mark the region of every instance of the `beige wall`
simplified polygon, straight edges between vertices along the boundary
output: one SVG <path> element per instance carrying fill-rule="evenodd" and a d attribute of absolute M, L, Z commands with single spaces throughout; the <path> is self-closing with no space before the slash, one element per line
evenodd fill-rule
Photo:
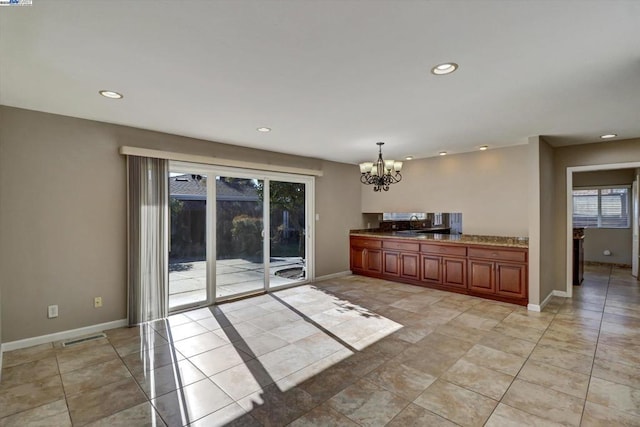
<path fill-rule="evenodd" d="M 619 169 L 595 171 L 577 172 L 573 173 L 573 187 L 603 186 L 604 185 L 631 185 L 635 178 L 635 168 L 627 168 L 625 169 Z"/>
<path fill-rule="evenodd" d="M 585 228 L 584 251 L 584 257 L 585 261 L 631 265 L 632 241 L 632 234 L 631 229 L 609 229 Z M 606 256 L 602 253 L 607 249 L 611 252 L 611 256 Z"/>
<path fill-rule="evenodd" d="M 215 143 L 120 126 L 0 106 L 0 260 L 2 303 L 2 340 L 6 342 L 126 318 L 126 204 L 125 159 L 118 154 L 118 148 L 123 145 L 263 163 L 326 170 L 326 175 L 316 180 L 316 207 L 321 219 L 316 222 L 316 276 L 348 270 L 348 229 L 362 227 L 359 198 L 360 183 L 354 166 Z M 59 318 L 49 320 L 46 316 L 48 304 L 59 304 Z M 96 296 L 103 296 L 103 307 L 94 310 L 91 299 Z"/>
<path fill-rule="evenodd" d="M 528 188 L 529 234 L 529 305 L 539 305 L 553 292 L 554 260 L 553 243 L 555 235 L 554 230 L 553 188 L 554 182 L 553 160 L 554 156 L 554 149 L 539 136 L 529 137 L 528 152 L 529 183 Z"/>
<path fill-rule="evenodd" d="M 360 204 L 359 193 L 361 185 L 359 181 L 359 169 L 355 166 L 326 161 L 322 163 L 323 176 L 316 179 L 316 213 L 320 216 L 316 224 L 316 277 L 342 272 L 349 271 L 349 247 L 348 234 L 350 229 L 362 228 L 366 225 L 360 212 Z"/>
<path fill-rule="evenodd" d="M 566 262 L 567 240 L 566 234 L 567 230 L 567 203 L 566 172 L 568 167 L 580 166 L 616 164 L 623 164 L 633 162 L 640 162 L 640 139 L 629 139 L 631 140 L 612 141 L 590 144 L 560 147 L 555 149 L 554 168 L 556 178 L 555 183 L 555 221 L 556 229 L 555 248 L 556 258 L 555 279 L 556 289 L 566 290 L 566 279 L 567 267 Z"/>
<path fill-rule="evenodd" d="M 540 302 L 542 302 L 551 294 L 555 287 L 554 276 L 555 260 L 557 256 L 554 245 L 554 241 L 556 237 L 555 224 L 554 220 L 555 216 L 554 201 L 554 183 L 556 179 L 556 175 L 554 169 L 554 149 L 542 139 L 540 141 L 540 156 L 539 160 L 540 180 L 540 289 Z"/>
<path fill-rule="evenodd" d="M 585 230 L 584 251 L 584 260 L 589 261 L 622 264 L 631 264 L 632 236 L 632 229 L 630 227 L 625 229 L 605 229 L 589 228 Z M 582 187 L 612 185 L 631 185 L 635 178 L 636 171 L 633 167 L 626 169 L 621 169 L 583 172 L 577 172 L 573 174 L 573 188 Z M 611 256 L 604 256 L 603 251 L 607 249 L 611 251 Z"/>
<path fill-rule="evenodd" d="M 528 199 L 527 195 L 528 171 L 527 145 L 409 161 L 404 162 L 402 182 L 391 186 L 389 192 L 375 193 L 371 186 L 362 186 L 362 213 L 395 212 L 461 212 L 463 216 L 463 232 L 467 234 L 476 234 L 510 236 L 528 236 Z"/>
<path fill-rule="evenodd" d="M 540 257 L 541 235 L 540 218 L 541 212 L 540 205 L 541 199 L 540 195 L 541 191 L 540 184 L 540 147 L 541 141 L 539 136 L 529 137 L 527 149 L 528 151 L 528 185 L 526 190 L 528 197 L 528 221 L 529 225 L 528 234 L 529 239 L 528 246 L 528 294 L 529 304 L 534 305 L 540 305 Z"/>

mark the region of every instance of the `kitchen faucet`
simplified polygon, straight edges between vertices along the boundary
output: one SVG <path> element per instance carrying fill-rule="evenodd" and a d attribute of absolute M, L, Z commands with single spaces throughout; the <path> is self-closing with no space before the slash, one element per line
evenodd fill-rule
<path fill-rule="evenodd" d="M 409 220 L 409 230 L 413 230 L 413 222 L 412 222 L 415 218 L 415 221 L 419 221 L 419 217 L 418 219 L 417 215 L 412 215 Z"/>

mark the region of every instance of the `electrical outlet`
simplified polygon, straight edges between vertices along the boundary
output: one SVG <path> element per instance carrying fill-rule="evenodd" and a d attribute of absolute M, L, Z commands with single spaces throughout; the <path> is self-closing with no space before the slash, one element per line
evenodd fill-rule
<path fill-rule="evenodd" d="M 48 317 L 49 319 L 58 317 L 58 305 L 49 305 L 48 308 Z"/>
<path fill-rule="evenodd" d="M 94 300 L 94 308 L 97 308 L 102 307 L 102 297 L 95 297 Z"/>

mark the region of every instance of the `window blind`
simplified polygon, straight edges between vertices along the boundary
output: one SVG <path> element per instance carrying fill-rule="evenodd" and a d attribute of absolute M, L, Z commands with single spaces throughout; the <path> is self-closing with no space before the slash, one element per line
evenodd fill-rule
<path fill-rule="evenodd" d="M 573 227 L 606 228 L 628 228 L 630 225 L 630 210 L 629 187 L 610 187 L 608 188 L 585 188 L 573 190 Z"/>

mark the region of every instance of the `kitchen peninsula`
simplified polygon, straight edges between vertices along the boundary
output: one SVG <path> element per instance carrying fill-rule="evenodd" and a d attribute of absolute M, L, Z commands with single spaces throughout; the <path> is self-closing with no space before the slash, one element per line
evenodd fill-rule
<path fill-rule="evenodd" d="M 528 239 L 524 238 L 455 234 L 437 234 L 406 231 L 352 230 L 350 234 L 350 267 L 352 272 L 356 274 L 492 299 L 526 306 L 528 302 Z"/>

